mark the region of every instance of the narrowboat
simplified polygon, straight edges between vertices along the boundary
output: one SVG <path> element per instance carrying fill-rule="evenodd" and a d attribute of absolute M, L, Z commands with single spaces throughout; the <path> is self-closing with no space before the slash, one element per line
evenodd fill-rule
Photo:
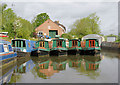
<path fill-rule="evenodd" d="M 81 40 L 76 39 L 73 39 L 69 40 L 69 46 L 68 51 L 68 55 L 74 55 L 79 54 L 79 50 L 81 50 L 80 41 Z"/>
<path fill-rule="evenodd" d="M 83 49 L 80 50 L 80 54 L 90 54 L 94 55 L 95 54 L 100 53 L 101 48 L 100 48 L 98 39 L 86 39 L 85 41 L 81 41 L 81 48 Z"/>
<path fill-rule="evenodd" d="M 1 47 L 0 52 L 0 61 L 2 62 L 2 66 L 1 64 L 0 67 L 4 67 L 9 64 L 11 63 L 11 62 L 16 60 L 17 54 L 15 51 L 14 53 L 10 42 L 4 40 L 0 40 L 0 49 Z"/>
<path fill-rule="evenodd" d="M 34 41 L 23 39 L 12 39 L 11 43 L 12 45 L 12 47 L 15 53 L 16 51 L 18 55 L 17 54 L 18 57 L 25 56 L 30 56 L 30 55 L 32 51 L 34 47 L 35 49 L 35 45 L 36 41 Z"/>
<path fill-rule="evenodd" d="M 52 48 L 50 50 L 50 56 L 67 56 L 67 51 L 66 44 L 66 40 L 63 38 L 55 38 L 57 39 L 53 39 L 52 42 Z"/>
<path fill-rule="evenodd" d="M 43 39 L 45 40 L 41 40 L 37 41 L 35 47 L 31 53 L 32 56 L 38 56 L 45 55 L 49 55 L 50 50 L 49 43 L 51 40 L 52 39 L 48 40 L 50 39 Z"/>

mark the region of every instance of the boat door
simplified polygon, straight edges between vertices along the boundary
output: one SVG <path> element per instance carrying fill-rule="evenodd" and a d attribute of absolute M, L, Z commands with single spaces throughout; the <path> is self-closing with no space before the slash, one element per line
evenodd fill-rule
<path fill-rule="evenodd" d="M 95 40 L 89 40 L 89 47 L 95 47 Z"/>

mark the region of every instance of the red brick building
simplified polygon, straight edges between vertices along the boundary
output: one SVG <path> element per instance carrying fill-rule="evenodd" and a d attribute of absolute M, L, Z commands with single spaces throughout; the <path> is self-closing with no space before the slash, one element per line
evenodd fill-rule
<path fill-rule="evenodd" d="M 50 36 L 51 38 L 55 38 L 55 35 L 60 35 L 60 36 L 65 33 L 66 29 L 63 25 L 58 22 L 60 21 L 57 21 L 53 22 L 53 21 L 49 19 L 47 20 L 42 24 L 35 29 L 36 33 L 37 33 Z"/>

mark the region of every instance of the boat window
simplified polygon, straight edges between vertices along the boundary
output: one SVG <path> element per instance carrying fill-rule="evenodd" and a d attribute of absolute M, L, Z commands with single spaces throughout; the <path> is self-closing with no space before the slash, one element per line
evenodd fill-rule
<path fill-rule="evenodd" d="M 9 51 L 12 51 L 12 49 L 11 45 L 8 45 Z"/>
<path fill-rule="evenodd" d="M 20 40 L 13 40 L 12 43 L 12 47 L 26 47 L 25 42 L 26 41 Z"/>
<path fill-rule="evenodd" d="M 0 44 L 0 49 L 1 47 L 0 52 L 0 53 L 4 52 L 4 49 L 2 44 Z"/>
<path fill-rule="evenodd" d="M 4 52 L 9 52 L 8 45 L 6 44 L 3 45 L 4 49 Z"/>
<path fill-rule="evenodd" d="M 72 46 L 77 46 L 77 40 L 73 40 L 72 42 Z"/>
<path fill-rule="evenodd" d="M 62 40 L 57 40 L 57 47 L 62 47 Z"/>
<path fill-rule="evenodd" d="M 40 47 L 44 47 L 44 41 L 40 42 L 40 46 L 39 44 Z"/>
<path fill-rule="evenodd" d="M 89 47 L 95 47 L 95 40 L 89 40 Z"/>

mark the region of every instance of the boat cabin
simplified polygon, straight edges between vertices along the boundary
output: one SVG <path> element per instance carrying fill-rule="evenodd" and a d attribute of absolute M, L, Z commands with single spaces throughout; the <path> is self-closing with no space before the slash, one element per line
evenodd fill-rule
<path fill-rule="evenodd" d="M 84 41 L 80 44 L 83 44 L 80 46 L 84 47 L 88 47 L 92 48 L 99 47 L 99 41 L 96 39 L 86 39 L 86 41 Z"/>
<path fill-rule="evenodd" d="M 15 52 L 13 52 L 11 45 L 11 43 L 7 41 L 3 40 L 0 40 L 0 49 L 1 47 L 0 52 L 0 61 L 3 60 L 10 60 L 8 59 L 13 58 L 17 56 L 17 53 Z"/>
<path fill-rule="evenodd" d="M 32 48 L 35 48 L 35 45 L 36 41 L 34 41 L 23 39 L 12 39 L 11 43 L 14 51 L 28 52 L 30 52 L 34 49 Z"/>
<path fill-rule="evenodd" d="M 58 38 L 60 39 L 53 39 L 53 43 L 52 48 L 66 48 L 66 41 L 62 38 Z"/>
<path fill-rule="evenodd" d="M 44 49 L 48 49 L 49 51 L 49 41 L 45 40 L 40 40 L 36 42 L 35 48 Z"/>
<path fill-rule="evenodd" d="M 80 47 L 80 40 L 76 39 L 72 39 L 70 40 L 69 41 L 69 48 L 78 47 Z"/>

